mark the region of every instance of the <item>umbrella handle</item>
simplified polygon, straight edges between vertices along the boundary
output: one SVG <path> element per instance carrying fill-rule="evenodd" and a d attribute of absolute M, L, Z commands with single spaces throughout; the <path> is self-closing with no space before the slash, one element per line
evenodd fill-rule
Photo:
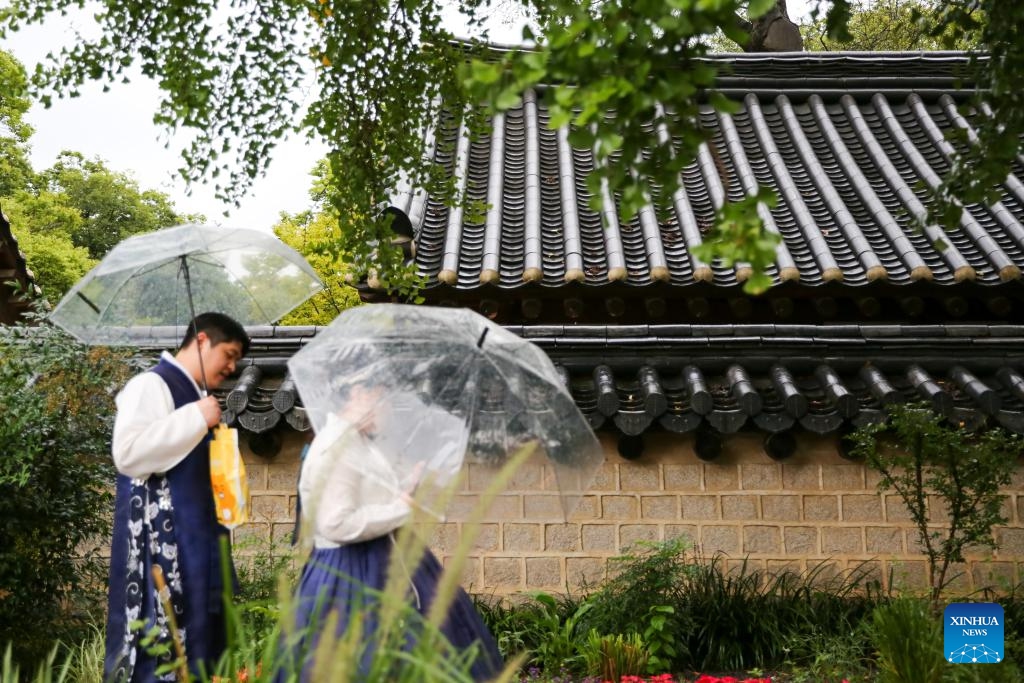
<path fill-rule="evenodd" d="M 181 263 L 180 270 L 183 274 L 185 283 L 191 318 L 191 324 L 195 327 L 195 312 L 191 287 L 190 274 L 187 262 L 187 258 L 184 254 L 179 257 Z M 198 330 L 196 329 L 195 334 L 200 371 L 200 381 L 202 392 L 202 396 L 205 397 L 209 395 L 203 360 L 201 351 L 198 340 Z"/>

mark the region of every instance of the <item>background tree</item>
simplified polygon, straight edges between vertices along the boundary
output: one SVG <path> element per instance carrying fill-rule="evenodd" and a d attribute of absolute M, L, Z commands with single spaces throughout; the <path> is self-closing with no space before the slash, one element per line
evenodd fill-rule
<path fill-rule="evenodd" d="M 135 180 L 126 174 L 113 171 L 100 159 L 87 160 L 80 152 L 63 151 L 53 166 L 39 174 L 39 190 L 66 197 L 68 202 L 79 214 L 81 222 L 68 234 L 75 246 L 86 248 L 91 258 L 99 259 L 115 245 L 127 237 L 202 218 L 201 216 L 180 215 L 174 210 L 173 203 L 166 194 L 152 190 L 141 190 Z"/>
<path fill-rule="evenodd" d="M 939 3 L 928 0 L 856 0 L 851 6 L 851 12 L 847 27 L 850 38 L 844 42 L 830 37 L 825 17 L 821 17 L 800 28 L 806 49 L 812 51 L 886 51 L 955 49 L 964 50 L 978 48 L 977 36 L 972 32 L 954 36 L 952 27 L 942 27 L 943 32 L 936 35 L 940 12 Z"/>
<path fill-rule="evenodd" d="M 323 249 L 323 245 L 330 243 L 336 239 L 339 224 L 323 211 L 309 211 L 292 215 L 284 215 L 274 229 L 275 234 L 283 241 L 303 255 L 321 278 L 325 286 L 323 290 L 287 315 L 280 322 L 284 325 L 325 325 L 331 322 L 341 311 L 361 303 L 358 293 L 351 285 L 352 276 L 342 257 L 332 251 Z"/>
<path fill-rule="evenodd" d="M 23 119 L 31 104 L 31 100 L 27 97 L 27 79 L 23 65 L 6 52 L 0 49 L 0 197 L 8 195 L 16 189 L 24 187 L 32 176 L 32 171 L 28 159 L 28 140 L 32 133 L 32 129 Z"/>
<path fill-rule="evenodd" d="M 947 226 L 955 225 L 967 204 L 984 201 L 991 203 L 998 198 L 998 188 L 1018 158 L 1024 136 L 1024 41 L 1020 40 L 1020 29 L 1024 24 L 1024 3 L 1001 0 L 957 0 L 937 4 L 930 32 L 947 49 L 965 43 L 975 44 L 987 54 L 973 63 L 978 95 L 973 107 L 982 114 L 977 117 L 975 135 L 959 129 L 952 134 L 960 152 L 951 159 L 951 169 L 934 193 L 938 201 L 933 213 Z"/>
<path fill-rule="evenodd" d="M 59 235 L 16 229 L 19 249 L 26 255 L 26 261 L 42 294 L 43 299 L 55 305 L 70 288 L 88 272 L 96 263 L 84 248 L 75 246 L 71 241 Z M 13 225 L 15 219 L 11 219 Z"/>
<path fill-rule="evenodd" d="M 740 46 L 744 51 L 758 52 L 801 51 L 804 46 L 800 28 L 789 16 L 786 0 L 775 0 L 774 5 L 762 14 L 751 19 L 737 14 L 736 20 L 739 26 L 748 37 Z"/>
<path fill-rule="evenodd" d="M 406 178 L 449 200 L 454 197 L 439 168 L 426 161 L 426 131 L 465 110 L 472 131 L 480 132 L 479 109 L 464 105 L 484 95 L 497 109 L 514 106 L 523 88 L 547 82 L 552 125 L 574 124 L 573 144 L 594 149 L 597 164 L 588 182 L 592 193 L 615 192 L 626 215 L 651 198 L 656 187 L 667 197 L 678 184 L 678 170 L 694 156 L 704 134 L 693 123 L 698 104 L 705 101 L 726 110 L 736 106 L 713 95 L 715 68 L 698 59 L 706 53 L 707 38 L 719 30 L 741 46 L 752 42 L 737 16 L 754 26 L 779 23 L 786 5 L 778 0 L 519 0 L 541 28 L 525 37 L 538 39 L 538 50 L 505 52 L 496 64 L 481 42 L 457 43 L 441 23 L 442 11 L 454 4 L 477 30 L 490 5 L 489 0 L 363 0 L 359 3 L 328 0 L 207 3 L 112 0 L 96 10 L 99 38 L 77 37 L 37 69 L 31 80 L 45 104 L 54 94 L 73 95 L 84 82 L 126 80 L 133 65 L 158 82 L 164 94 L 154 122 L 190 135 L 182 172 L 190 180 L 211 179 L 222 197 L 236 200 L 265 168 L 276 142 L 292 131 L 314 136 L 331 145 L 329 205 L 339 224 L 340 239 L 329 248 L 350 258 L 361 272 L 376 269 L 384 285 L 408 292 L 415 284 L 400 251 L 389 245 L 387 223 L 374 219 L 391 191 Z M 1024 4 L 999 0 L 953 0 L 941 5 L 928 32 L 949 47 L 970 33 L 991 56 L 976 62 L 975 80 L 993 116 L 980 116 L 977 142 L 961 139 L 962 154 L 939 192 L 939 213 L 946 224 L 956 224 L 961 202 L 981 201 L 1005 178 L 1024 134 L 1024 43 L 1015 34 L 1024 21 Z M 11 0 L 0 12 L 0 30 L 11 30 L 78 7 L 78 0 Z M 758 225 L 755 208 L 764 197 L 753 194 L 720 215 L 718 246 Z M 855 0 L 817 0 L 829 39 L 846 39 Z M 649 133 L 650 122 L 664 124 L 673 143 L 658 143 Z M 767 240 L 752 240 L 747 261 L 763 262 Z M 460 68 L 473 54 L 483 58 L 460 76 Z M 301 104 L 313 92 L 303 115 Z"/>
<path fill-rule="evenodd" d="M 274 232 L 280 239 L 303 255 L 320 277 L 325 286 L 323 290 L 287 315 L 280 321 L 286 325 L 326 325 L 342 311 L 361 303 L 358 293 L 350 284 L 355 280 L 349 257 L 331 246 L 340 242 L 341 227 L 330 202 L 332 177 L 330 165 L 326 159 L 318 162 L 310 174 L 312 180 L 309 194 L 312 206 L 310 210 L 295 214 L 282 213 L 281 219 L 274 227 Z"/>
<path fill-rule="evenodd" d="M 0 204 L 10 220 L 13 232 L 46 299 L 53 304 L 115 244 L 126 237 L 191 220 L 203 221 L 203 216 L 178 214 L 168 196 L 162 192 L 141 189 L 131 175 L 113 171 L 100 159 L 87 160 L 81 153 L 62 151 L 53 166 L 37 174 L 28 161 L 28 149 L 33 130 L 22 120 L 32 101 L 25 95 L 27 84 L 24 68 L 12 55 L 0 49 Z"/>
<path fill-rule="evenodd" d="M 82 224 L 81 215 L 66 195 L 45 191 L 40 192 L 30 187 L 22 187 L 6 198 L 0 198 L 20 250 L 24 253 L 28 267 L 32 272 L 45 300 L 54 305 L 71 286 L 95 264 L 96 260 L 91 258 L 87 249 L 75 245 L 71 237 Z"/>
<path fill-rule="evenodd" d="M 54 303 L 112 247 L 126 237 L 193 220 L 202 220 L 202 216 L 183 215 L 176 212 L 167 194 L 152 190 L 141 190 L 129 175 L 112 171 L 99 159 L 89 161 L 77 152 L 63 152 L 53 166 L 39 174 L 9 195 L 0 199 L 26 260 L 47 300 Z"/>

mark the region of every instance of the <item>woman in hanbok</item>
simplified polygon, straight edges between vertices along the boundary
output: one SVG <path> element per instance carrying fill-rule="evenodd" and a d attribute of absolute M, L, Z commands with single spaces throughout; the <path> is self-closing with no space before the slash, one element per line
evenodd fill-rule
<path fill-rule="evenodd" d="M 318 638 L 342 636 L 348 630 L 354 610 L 361 610 L 365 637 L 370 640 L 366 657 L 372 656 L 379 603 L 375 596 L 384 590 L 398 530 L 410 519 L 414 505 L 412 484 L 404 484 L 389 460 L 381 453 L 382 442 L 375 443 L 375 411 L 381 395 L 379 389 L 353 386 L 344 409 L 331 416 L 311 444 L 301 467 L 299 493 L 304 527 L 312 532 L 313 548 L 303 568 L 296 594 L 296 633 L 307 632 L 305 643 L 290 651 L 303 653 L 303 680 L 309 680 L 313 667 L 314 652 Z M 477 648 L 477 656 L 470 672 L 475 681 L 487 681 L 498 674 L 503 663 L 496 643 L 466 592 L 458 587 L 440 631 L 457 651 Z M 413 608 L 426 619 L 443 571 L 438 559 L 426 548 L 417 566 L 400 565 L 409 578 L 407 596 Z M 328 615 L 334 611 L 339 616 L 334 635 L 322 632 Z M 403 479 L 415 481 L 422 470 L 417 468 Z M 415 641 L 415 633 L 409 633 L 409 642 Z"/>

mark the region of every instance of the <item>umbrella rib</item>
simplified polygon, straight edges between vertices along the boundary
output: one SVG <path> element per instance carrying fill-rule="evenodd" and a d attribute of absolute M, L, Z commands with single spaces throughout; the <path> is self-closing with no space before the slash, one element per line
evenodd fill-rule
<path fill-rule="evenodd" d="M 191 255 L 183 254 L 178 256 L 169 257 L 161 261 L 140 267 L 132 272 L 130 278 L 146 275 L 154 271 L 164 267 L 183 258 L 198 262 L 207 265 L 219 267 L 226 270 L 222 262 L 205 260 L 196 255 Z"/>
<path fill-rule="evenodd" d="M 222 268 L 227 272 L 227 267 L 220 261 L 211 259 L 207 260 L 202 257 L 207 256 L 211 256 L 213 255 L 208 253 L 206 254 L 197 254 L 184 257 L 198 263 Z"/>
<path fill-rule="evenodd" d="M 159 262 L 140 267 L 132 272 L 128 279 L 130 279 L 146 275 L 179 260 L 180 256 L 173 256 Z"/>
<path fill-rule="evenodd" d="M 79 289 L 75 294 L 81 299 L 98 315 L 100 315 L 100 310 L 96 304 L 83 293 Z"/>
<path fill-rule="evenodd" d="M 183 273 L 191 318 L 189 325 L 194 330 L 197 347 L 197 356 L 199 361 L 201 385 L 204 398 L 209 395 L 208 387 L 201 348 L 198 345 L 199 341 L 198 339 L 199 331 L 196 323 L 196 319 L 191 287 L 190 275 L 187 256 L 183 255 L 180 258 L 180 266 L 179 273 Z"/>
<path fill-rule="evenodd" d="M 262 306 L 260 301 L 252 292 L 248 286 L 243 283 L 241 279 L 237 279 L 238 284 L 248 295 L 250 299 L 258 310 L 264 320 L 267 320 L 268 324 L 272 324 L 276 321 L 270 319 L 268 315 Z M 231 274 L 227 267 L 222 265 L 222 266 L 227 273 Z"/>
<path fill-rule="evenodd" d="M 134 273 L 126 278 L 119 284 L 107 303 L 103 308 L 102 312 L 97 311 L 97 327 L 113 303 L 117 300 L 120 293 L 137 274 L 138 273 Z"/>
<path fill-rule="evenodd" d="M 449 373 L 448 378 L 435 394 L 442 394 L 455 382 L 460 378 L 462 369 L 474 360 L 473 355 L 465 355 L 457 370 Z"/>
<path fill-rule="evenodd" d="M 99 324 L 113 303 L 118 300 L 120 292 L 134 279 L 147 274 L 167 265 L 175 261 L 179 261 L 184 257 L 179 255 L 151 265 L 147 268 L 140 268 L 134 271 L 119 284 L 111 296 L 107 304 L 103 306 L 102 312 L 86 298 L 80 291 L 75 293 L 86 301 L 97 313 L 97 325 Z"/>
<path fill-rule="evenodd" d="M 248 295 L 249 299 L 258 310 L 263 319 L 268 321 L 269 324 L 275 322 L 269 318 L 269 314 L 265 311 L 259 300 L 245 283 L 242 278 L 235 277 L 227 265 L 220 261 L 214 260 L 204 260 L 198 255 L 187 257 L 194 261 L 208 265 L 219 267 L 230 276 L 234 277 L 237 284 Z"/>

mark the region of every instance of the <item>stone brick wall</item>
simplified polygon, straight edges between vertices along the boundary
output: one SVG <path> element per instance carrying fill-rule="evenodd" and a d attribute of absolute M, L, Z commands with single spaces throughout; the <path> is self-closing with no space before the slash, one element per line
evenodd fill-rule
<path fill-rule="evenodd" d="M 592 487 L 566 521 L 562 519 L 559 499 L 548 469 L 538 462 L 528 462 L 484 514 L 462 581 L 472 592 L 504 596 L 527 590 L 565 592 L 599 584 L 606 576 L 607 562 L 639 540 L 663 540 L 683 535 L 706 555 L 725 553 L 730 564 L 743 561 L 769 571 L 819 569 L 826 575 L 863 566 L 879 578 L 907 588 L 926 586 L 925 561 L 919 550 L 915 530 L 898 496 L 876 491 L 877 476 L 861 464 L 840 458 L 833 438 L 800 435 L 795 455 L 778 463 L 763 453 L 761 436 L 750 434 L 726 438 L 721 456 L 710 464 L 695 457 L 692 438 L 656 433 L 645 437 L 645 454 L 634 463 L 617 456 L 614 437 L 602 435 L 607 459 Z M 281 453 L 270 460 L 246 453 L 252 499 L 253 521 L 235 531 L 239 554 L 247 554 L 246 537 L 288 543 L 294 523 L 300 435 L 289 433 Z M 971 554 L 958 584 L 960 588 L 1007 585 L 1024 577 L 1024 468 L 1018 472 L 1006 498 L 1008 525 L 997 532 L 1001 550 Z M 432 547 L 442 559 L 449 558 L 466 529 L 464 523 L 492 475 L 486 468 L 470 466 L 464 488 L 450 507 L 447 521 L 433 531 Z"/>

